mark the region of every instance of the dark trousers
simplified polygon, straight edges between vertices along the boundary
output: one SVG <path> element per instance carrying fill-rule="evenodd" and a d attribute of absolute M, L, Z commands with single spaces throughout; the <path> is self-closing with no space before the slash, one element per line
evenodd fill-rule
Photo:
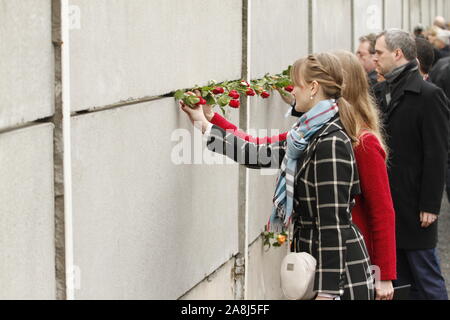
<path fill-rule="evenodd" d="M 397 279 L 394 283 L 394 287 L 411 284 L 410 299 L 413 300 L 448 300 L 448 295 L 446 289 L 445 281 L 441 273 L 439 258 L 437 254 L 437 249 L 417 250 L 409 250 L 397 249 Z"/>

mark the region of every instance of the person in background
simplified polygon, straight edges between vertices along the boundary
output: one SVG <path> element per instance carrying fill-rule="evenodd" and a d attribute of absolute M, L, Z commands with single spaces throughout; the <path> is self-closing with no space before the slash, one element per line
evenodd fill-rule
<path fill-rule="evenodd" d="M 434 52 L 433 47 L 426 39 L 422 38 L 417 38 L 417 36 L 415 40 L 417 49 L 417 57 L 419 64 L 419 71 L 425 81 L 430 81 L 429 73 L 431 69 L 434 59 Z"/>
<path fill-rule="evenodd" d="M 353 222 L 358 226 L 362 233 L 373 265 L 377 265 L 381 272 L 380 286 L 376 288 L 376 300 L 388 300 L 393 298 L 393 282 L 396 278 L 395 214 L 389 187 L 386 164 L 387 151 L 382 136 L 378 111 L 369 91 L 369 85 L 365 71 L 356 56 L 350 52 L 344 51 L 339 51 L 334 53 L 339 59 L 344 70 L 344 88 L 343 95 L 353 107 L 352 111 L 356 114 L 355 118 L 359 123 L 359 142 L 354 148 L 355 156 L 359 174 L 362 194 L 355 197 L 355 205 L 352 211 Z M 272 143 L 285 140 L 288 132 L 272 137 L 253 137 L 240 130 L 233 124 L 219 114 L 213 112 L 211 106 L 205 105 L 203 109 L 206 119 L 216 125 L 247 141 L 258 144 Z"/>
<path fill-rule="evenodd" d="M 433 22 L 433 26 L 434 26 L 442 30 L 446 30 L 447 29 L 447 25 L 446 20 L 444 17 L 440 16 L 436 16 Z"/>
<path fill-rule="evenodd" d="M 420 24 L 415 27 L 413 32 L 415 37 L 422 38 L 426 39 L 426 36 L 424 28 L 421 24 Z"/>
<path fill-rule="evenodd" d="M 439 88 L 423 79 L 419 72 L 417 60 L 417 50 L 414 37 L 407 32 L 397 29 L 390 29 L 378 35 L 376 45 L 376 65 L 387 80 L 375 86 L 374 90 L 383 118 L 390 155 L 388 166 L 389 179 L 396 216 L 397 262 L 397 285 L 412 284 L 410 299 L 444 300 L 448 299 L 444 278 L 441 273 L 440 264 L 436 249 L 438 236 L 437 221 L 440 209 L 445 180 L 448 151 L 449 121 L 449 113 L 446 96 Z"/>
<path fill-rule="evenodd" d="M 450 45 L 449 47 L 450 39 L 450 31 L 446 30 L 444 30 L 434 27 L 435 29 L 430 31 L 428 38 L 428 39 L 435 49 L 434 48 L 435 53 L 435 57 L 433 65 L 437 63 L 440 59 L 450 56 Z"/>
<path fill-rule="evenodd" d="M 374 86 L 377 82 L 377 78 L 376 65 L 374 61 L 375 48 L 376 36 L 375 34 L 368 34 L 368 35 L 360 37 L 359 41 L 359 45 L 356 54 L 363 67 L 367 73 L 371 86 Z"/>
<path fill-rule="evenodd" d="M 446 57 L 439 60 L 430 71 L 430 81 L 443 90 L 447 98 L 448 99 L 450 98 L 450 57 Z M 449 153 L 447 169 L 446 190 L 447 198 L 450 203 L 450 147 L 449 149 Z M 449 105 L 450 107 L 450 100 L 447 99 Z M 450 145 L 450 139 L 449 141 L 449 147 Z"/>

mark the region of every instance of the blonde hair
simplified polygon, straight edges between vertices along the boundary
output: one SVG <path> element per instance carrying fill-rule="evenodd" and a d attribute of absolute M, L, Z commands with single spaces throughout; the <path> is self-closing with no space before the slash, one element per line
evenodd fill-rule
<path fill-rule="evenodd" d="M 368 82 L 367 74 L 356 56 L 350 52 L 341 50 L 333 53 L 340 59 L 344 74 L 344 79 L 343 96 L 349 101 L 353 108 L 354 118 L 355 118 L 358 135 L 360 137 L 367 131 L 375 135 L 378 139 L 382 147 L 387 154 L 388 152 L 385 142 L 380 119 L 380 114 L 373 97 L 370 93 L 369 80 Z"/>
<path fill-rule="evenodd" d="M 336 99 L 339 109 L 340 119 L 348 136 L 351 139 L 353 147 L 359 143 L 360 122 L 356 120 L 351 104 L 343 96 L 343 83 L 344 79 L 342 66 L 337 56 L 330 53 L 321 53 L 310 55 L 306 58 L 300 59 L 295 62 L 291 70 L 291 76 L 293 83 L 297 86 L 303 87 L 305 83 L 309 84 L 316 80 L 320 85 L 326 98 L 332 98 Z"/>

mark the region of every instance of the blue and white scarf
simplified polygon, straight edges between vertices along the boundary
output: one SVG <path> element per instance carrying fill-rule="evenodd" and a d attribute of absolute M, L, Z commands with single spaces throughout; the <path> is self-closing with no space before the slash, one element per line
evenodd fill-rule
<path fill-rule="evenodd" d="M 268 230 L 278 232 L 285 231 L 289 225 L 293 209 L 294 184 L 294 180 L 297 168 L 297 161 L 308 146 L 309 139 L 331 119 L 335 116 L 338 111 L 338 107 L 335 100 L 322 100 L 300 118 L 290 131 L 287 137 L 287 146 L 286 153 L 281 166 L 273 199 L 274 207 L 268 225 Z"/>

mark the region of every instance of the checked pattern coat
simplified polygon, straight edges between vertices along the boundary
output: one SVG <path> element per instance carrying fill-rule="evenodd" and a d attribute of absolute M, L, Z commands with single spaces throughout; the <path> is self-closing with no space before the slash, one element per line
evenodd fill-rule
<path fill-rule="evenodd" d="M 292 217 L 294 225 L 294 237 L 291 250 L 307 252 L 316 258 L 317 265 L 314 290 L 318 293 L 338 294 L 343 300 L 372 300 L 374 296 L 374 281 L 370 267 L 369 256 L 361 232 L 352 222 L 351 211 L 354 204 L 354 196 L 360 193 L 359 178 L 351 142 L 344 130 L 338 113 L 312 137 L 308 146 L 299 160 L 295 177 L 294 192 L 294 212 Z M 208 149 L 227 156 L 239 163 L 251 168 L 279 168 L 285 155 L 287 141 L 277 142 L 272 144 L 258 145 L 239 138 L 217 126 L 213 126 L 207 142 Z"/>

